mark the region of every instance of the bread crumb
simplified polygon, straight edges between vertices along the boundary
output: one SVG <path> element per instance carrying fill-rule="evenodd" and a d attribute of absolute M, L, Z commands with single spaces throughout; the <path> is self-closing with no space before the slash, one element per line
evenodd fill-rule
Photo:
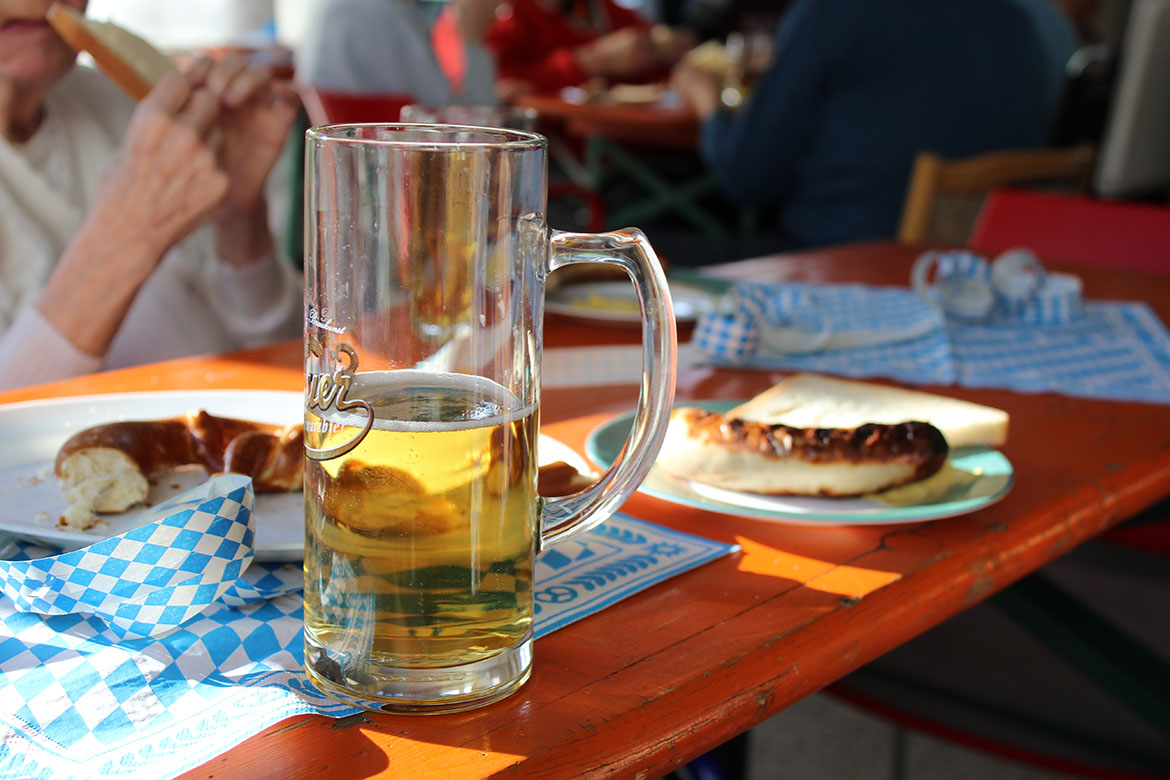
<path fill-rule="evenodd" d="M 79 530 L 88 530 L 98 523 L 98 516 L 84 503 L 76 503 L 70 505 L 59 518 L 58 525 L 64 528 Z"/>

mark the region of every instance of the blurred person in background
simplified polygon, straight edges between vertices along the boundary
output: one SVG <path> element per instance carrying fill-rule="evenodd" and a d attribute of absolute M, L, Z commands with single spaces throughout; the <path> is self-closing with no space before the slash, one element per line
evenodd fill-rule
<path fill-rule="evenodd" d="M 672 85 L 702 118 L 701 155 L 726 195 L 737 202 L 777 208 L 779 225 L 769 250 L 895 237 L 912 163 L 918 151 L 931 150 L 945 157 L 961 157 L 995 149 L 1043 146 L 1056 106 L 1050 67 L 1036 25 L 1016 0 L 889 0 L 880 4 L 860 0 L 796 0 L 789 7 L 776 34 L 773 63 L 760 77 L 741 106 L 730 105 L 719 75 L 684 62 L 672 73 Z"/>
<path fill-rule="evenodd" d="M 613 82 L 644 82 L 665 78 L 669 68 L 697 42 L 694 32 L 653 25 L 641 15 L 610 0 L 507 0 L 486 32 L 485 44 L 495 57 L 499 79 L 498 90 L 504 97 L 525 92 L 554 92 L 565 87 L 579 86 L 598 78 Z"/>
<path fill-rule="evenodd" d="M 1047 76 L 1050 81 L 1045 93 L 1052 102 L 1048 108 L 1054 122 L 1066 89 L 1069 63 L 1081 44 L 1073 18 L 1067 13 L 1061 0 L 1015 0 L 1027 12 L 1038 33 L 1048 68 Z"/>
<path fill-rule="evenodd" d="M 494 22 L 500 0 L 451 0 L 434 29 L 413 0 L 325 0 L 316 4 L 309 15 L 296 57 L 297 79 L 313 87 L 346 92 L 411 96 L 413 102 L 429 105 L 461 104 L 486 105 L 495 104 L 495 64 L 492 54 L 482 45 L 486 29 Z M 445 52 L 447 64 L 454 56 L 458 62 L 445 68 L 432 43 L 432 32 L 444 32 L 440 39 L 462 50 Z"/>
<path fill-rule="evenodd" d="M 51 0 L 0 0 L 0 297 L 0 386 L 12 387 L 167 358 L 241 348 L 299 335 L 302 288 L 300 276 L 275 254 L 263 188 L 297 111 L 293 92 L 237 57 L 196 61 L 184 72 L 167 75 L 137 106 L 98 71 L 75 65 L 75 54 L 44 20 Z M 73 8 L 84 12 L 86 0 L 67 0 Z"/>

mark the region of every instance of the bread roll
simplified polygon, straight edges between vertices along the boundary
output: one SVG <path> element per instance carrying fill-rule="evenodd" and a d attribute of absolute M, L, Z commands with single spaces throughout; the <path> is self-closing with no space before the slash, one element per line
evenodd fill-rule
<path fill-rule="evenodd" d="M 949 447 L 940 431 L 928 423 L 913 421 L 889 424 L 866 423 L 855 428 L 800 428 L 749 421 L 692 407 L 680 407 L 673 412 L 656 466 L 673 476 L 723 488 L 772 495 L 807 495 L 841 497 L 869 494 L 919 480 L 936 473 L 946 461 Z"/>
<path fill-rule="evenodd" d="M 1007 441 L 1008 415 L 1002 410 L 924 392 L 803 372 L 791 377 L 722 415 L 686 406 L 673 412 L 657 466 L 675 477 L 729 489 L 776 495 L 853 496 L 879 492 L 927 478 L 942 468 L 951 449 L 974 446 L 999 447 Z"/>
<path fill-rule="evenodd" d="M 894 424 L 914 420 L 928 422 L 941 431 L 952 449 L 974 446 L 999 447 L 1007 441 L 1009 415 L 999 409 L 925 392 L 810 373 L 794 375 L 728 412 L 729 418 L 802 428 L 853 428 L 868 423 Z"/>
<path fill-rule="evenodd" d="M 102 71 L 116 84 L 136 100 L 142 99 L 162 76 L 178 69 L 173 61 L 142 38 L 115 24 L 91 20 L 71 7 L 53 2 L 47 14 L 48 22 L 72 49 L 89 53 Z"/>

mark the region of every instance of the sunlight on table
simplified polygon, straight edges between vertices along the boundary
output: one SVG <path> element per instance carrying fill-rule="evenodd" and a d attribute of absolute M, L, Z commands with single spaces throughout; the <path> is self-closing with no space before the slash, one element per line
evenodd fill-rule
<path fill-rule="evenodd" d="M 859 598 L 879 589 L 899 579 L 901 574 L 845 565 L 840 565 L 798 555 L 765 545 L 742 536 L 736 536 L 736 542 L 742 547 L 742 555 L 738 568 L 742 572 L 790 578 L 811 589 L 849 598 Z"/>

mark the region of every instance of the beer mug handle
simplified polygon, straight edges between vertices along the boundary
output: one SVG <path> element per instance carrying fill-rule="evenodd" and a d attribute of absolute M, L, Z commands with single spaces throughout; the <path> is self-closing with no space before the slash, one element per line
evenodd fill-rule
<path fill-rule="evenodd" d="M 593 485 L 581 492 L 563 497 L 542 499 L 540 518 L 540 548 L 544 549 L 574 534 L 597 526 L 616 511 L 635 490 L 652 466 L 663 440 L 674 397 L 677 353 L 677 336 L 671 297 L 662 268 L 646 237 L 638 229 L 628 228 L 617 232 L 593 234 L 552 231 L 548 271 L 573 263 L 599 263 L 616 265 L 626 270 L 634 285 L 641 309 L 644 375 L 631 434 L 617 459 Z"/>

